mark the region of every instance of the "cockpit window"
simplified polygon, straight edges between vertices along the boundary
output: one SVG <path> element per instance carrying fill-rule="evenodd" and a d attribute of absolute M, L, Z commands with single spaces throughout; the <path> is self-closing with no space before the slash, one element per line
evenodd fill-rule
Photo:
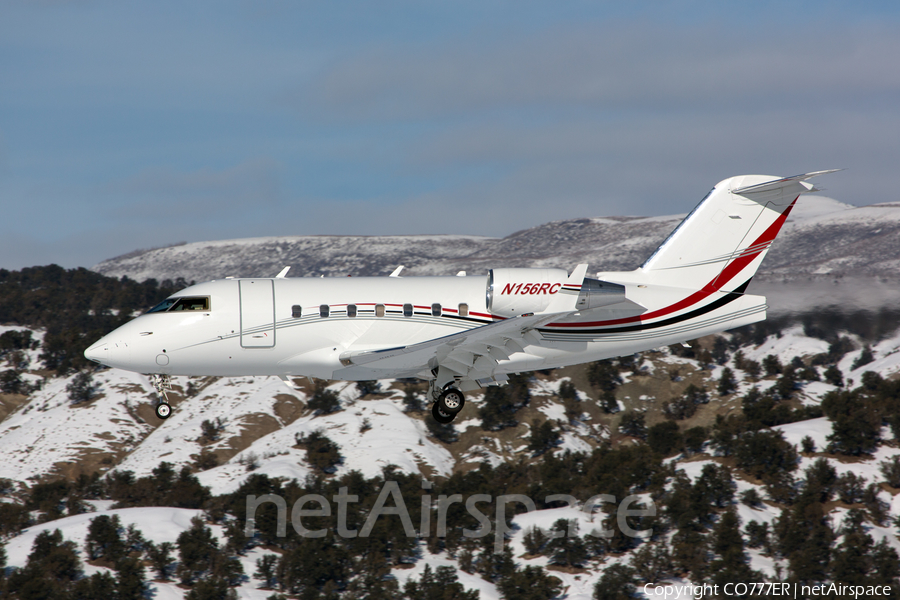
<path fill-rule="evenodd" d="M 180 298 L 168 298 L 153 308 L 148 311 L 148 313 L 186 311 L 210 311 L 210 297 L 182 297 Z"/>
<path fill-rule="evenodd" d="M 154 307 L 150 309 L 147 313 L 165 312 L 179 299 L 175 298 L 168 298 L 163 301 Z"/>

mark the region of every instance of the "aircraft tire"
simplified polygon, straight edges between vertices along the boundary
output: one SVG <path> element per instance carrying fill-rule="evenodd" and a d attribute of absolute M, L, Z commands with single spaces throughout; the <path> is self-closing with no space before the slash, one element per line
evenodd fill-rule
<path fill-rule="evenodd" d="M 455 417 L 455 414 L 447 414 L 442 411 L 439 407 L 439 403 L 433 403 L 432 412 L 432 416 L 438 423 L 443 424 L 447 424 L 453 421 Z"/>
<path fill-rule="evenodd" d="M 164 420 L 170 416 L 172 411 L 170 405 L 167 403 L 160 403 L 156 406 L 155 410 L 157 417 Z"/>
<path fill-rule="evenodd" d="M 465 404 L 465 398 L 463 393 L 459 390 L 455 388 L 448 388 L 440 394 L 437 404 L 443 413 L 454 415 L 461 411 Z"/>

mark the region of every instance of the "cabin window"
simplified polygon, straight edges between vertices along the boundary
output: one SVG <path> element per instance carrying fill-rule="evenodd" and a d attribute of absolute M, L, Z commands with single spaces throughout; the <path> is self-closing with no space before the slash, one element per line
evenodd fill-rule
<path fill-rule="evenodd" d="M 292 309 L 292 317 L 295 318 L 300 318 L 302 315 L 302 307 L 299 305 L 293 305 L 291 311 Z"/>
<path fill-rule="evenodd" d="M 347 306 L 347 316 L 352 318 L 357 316 L 357 307 L 355 304 L 351 304 Z"/>
<path fill-rule="evenodd" d="M 413 314 L 413 305 L 411 304 L 404 304 L 403 307 L 403 315 L 406 317 L 411 317 Z"/>
<path fill-rule="evenodd" d="M 442 307 L 440 303 L 434 303 L 431 307 L 431 314 L 436 317 L 441 316 L 442 312 Z"/>
<path fill-rule="evenodd" d="M 382 304 L 377 304 L 375 308 L 375 311 L 376 317 L 383 317 L 385 314 L 385 306 Z"/>
<path fill-rule="evenodd" d="M 210 297 L 181 297 L 179 298 L 168 298 L 148 311 L 148 313 L 162 312 L 199 311 L 210 311 Z"/>
<path fill-rule="evenodd" d="M 329 305 L 323 304 L 324 305 L 320 305 L 320 317 L 328 317 L 330 312 L 330 308 Z"/>
<path fill-rule="evenodd" d="M 468 304 L 464 303 L 460 303 L 458 309 L 459 316 L 468 316 L 469 311 Z"/>

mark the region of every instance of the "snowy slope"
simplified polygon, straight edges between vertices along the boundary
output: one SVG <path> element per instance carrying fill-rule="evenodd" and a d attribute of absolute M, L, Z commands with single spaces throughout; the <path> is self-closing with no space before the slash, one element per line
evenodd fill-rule
<path fill-rule="evenodd" d="M 547 223 L 499 239 L 470 236 L 309 236 L 261 238 L 193 243 L 132 253 L 102 262 L 93 269 L 108 276 L 127 276 L 140 280 L 152 277 L 161 280 L 179 277 L 199 281 L 230 276 L 272 276 L 287 265 L 293 266 L 291 276 L 346 275 L 384 275 L 400 264 L 406 265 L 409 274 L 452 274 L 461 269 L 480 274 L 493 267 L 512 266 L 554 267 L 568 268 L 580 262 L 588 262 L 593 270 L 630 270 L 640 265 L 685 215 L 653 217 L 613 217 L 577 219 Z M 762 278 L 775 280 L 813 276 L 879 275 L 896 280 L 896 267 L 900 262 L 900 205 L 889 204 L 855 207 L 823 196 L 802 196 L 759 273 Z"/>
<path fill-rule="evenodd" d="M 339 475 L 355 468 L 369 478 L 389 464 L 430 479 L 485 460 L 498 464 L 505 460 L 528 460 L 529 423 L 536 417 L 564 423 L 564 408 L 555 395 L 562 380 L 583 381 L 575 371 L 538 377 L 532 384 L 532 405 L 520 428 L 500 434 L 481 431 L 475 410 L 484 399 L 476 394 L 458 427 L 463 439 L 455 445 L 444 445 L 429 435 L 420 415 L 402 412 L 402 394 L 384 381 L 385 394 L 361 400 L 353 384 L 335 383 L 331 388 L 340 394 L 342 411 L 320 417 L 305 409 L 306 396 L 273 378 L 229 378 L 193 380 L 199 391 L 189 400 L 176 396 L 173 416 L 162 423 L 152 415 L 153 391 L 145 377 L 109 369 L 96 374 L 102 395 L 80 407 L 69 402 L 64 388 L 71 379 L 51 378 L 29 401 L 0 423 L 0 450 L 6 458 L 0 465 L 0 476 L 28 485 L 47 476 L 113 468 L 146 475 L 163 460 L 178 467 L 194 465 L 201 451 L 216 453 L 221 465 L 198 473 L 199 480 L 216 494 L 232 492 L 252 473 L 265 473 L 274 477 L 303 478 L 310 470 L 304 449 L 296 444 L 297 436 L 320 429 L 339 445 L 345 461 L 338 468 Z M 702 370 L 696 360 L 678 357 L 664 351 L 644 354 L 642 375 L 625 374 L 619 400 L 652 416 L 661 402 L 652 395 L 638 393 L 642 386 L 668 381 L 671 367 L 680 368 L 679 386 L 695 380 L 712 390 L 724 367 Z M 154 541 L 173 541 L 198 511 L 162 508 L 115 510 L 125 525 L 133 522 Z M 802 327 L 792 327 L 756 346 L 742 349 L 746 358 L 760 361 L 770 353 L 787 363 L 795 356 L 808 357 L 828 350 L 828 343 L 804 335 Z M 582 534 L 594 527 L 585 514 L 573 509 L 554 509 L 516 516 L 512 545 L 517 564 L 547 566 L 547 557 L 524 557 L 523 535 L 533 525 L 548 529 L 559 518 L 579 518 Z M 838 364 L 846 379 L 859 380 L 863 371 L 874 370 L 889 378 L 900 372 L 900 333 L 873 345 L 874 362 L 855 370 L 851 367 L 861 350 L 850 351 Z M 554 451 L 588 451 L 609 436 L 583 387 L 580 391 L 586 410 L 583 423 L 564 426 L 562 445 Z M 23 565 L 34 538 L 41 529 L 58 528 L 81 545 L 91 514 L 65 518 L 30 529 L 6 544 L 11 566 Z M 629 563 L 631 555 L 590 562 L 584 572 L 549 571 L 563 581 L 570 599 L 589 600 L 604 568 L 615 562 Z M 794 445 L 807 435 L 814 440 L 819 454 L 802 457 L 801 470 L 820 457 L 831 428 L 827 419 L 821 418 L 776 427 Z M 840 474 L 851 470 L 872 482 L 883 481 L 879 463 L 899 453 L 898 449 L 885 444 L 871 457 L 851 460 L 825 456 Z M 408 577 L 418 577 L 426 564 L 459 566 L 447 555 L 432 556 L 423 549 L 423 558 L 410 569 L 393 570 L 401 585 Z M 756 508 L 736 504 L 743 526 L 751 520 L 772 523 L 780 511 L 768 503 Z M 694 480 L 705 466 L 720 459 L 702 455 L 695 457 L 676 457 L 670 461 Z M 488 600 L 500 599 L 495 586 L 459 570 L 459 580 Z M 799 395 L 804 404 L 817 404 L 833 386 L 822 382 L 804 383 Z M 750 550 L 751 566 L 771 576 L 786 564 Z M 185 591 L 170 583 L 152 583 L 155 598 L 182 598 Z M 272 592 L 257 589 L 258 582 L 250 580 L 239 588 L 240 598 L 266 599 Z M 221 422 L 218 441 L 201 440 L 202 421 Z M 775 383 L 773 378 L 752 382 L 735 368 L 741 394 L 754 385 L 764 388 Z M 700 412 L 739 406 L 739 398 L 715 398 Z M 900 551 L 900 543 L 890 528 L 872 528 L 876 541 L 884 537 Z M 883 490 L 880 497 L 890 505 L 892 516 L 900 516 L 900 499 Z M 261 550 L 254 550 L 242 559 L 249 575 Z M 837 525 L 847 509 L 836 507 L 830 515 Z M 737 478 L 738 494 L 755 485 Z M 182 377 L 175 382 L 183 393 L 188 380 Z"/>

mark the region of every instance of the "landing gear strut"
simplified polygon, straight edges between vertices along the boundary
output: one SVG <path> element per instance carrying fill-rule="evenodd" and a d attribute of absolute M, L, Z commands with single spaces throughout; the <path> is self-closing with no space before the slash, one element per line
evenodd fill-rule
<path fill-rule="evenodd" d="M 149 376 L 158 396 L 158 402 L 155 408 L 157 417 L 164 420 L 170 416 L 172 410 L 167 397 L 167 392 L 171 390 L 171 379 L 169 375 L 154 374 Z"/>

